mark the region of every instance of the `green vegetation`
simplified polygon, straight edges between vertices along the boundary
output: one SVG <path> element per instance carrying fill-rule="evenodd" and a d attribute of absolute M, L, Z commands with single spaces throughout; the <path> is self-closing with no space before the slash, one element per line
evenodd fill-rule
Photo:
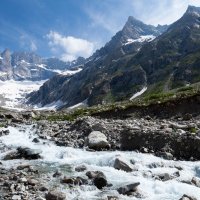
<path fill-rule="evenodd" d="M 193 128 L 190 128 L 190 132 L 194 134 L 198 133 L 197 132 L 197 129 L 195 127 L 191 127 Z"/>
<path fill-rule="evenodd" d="M 182 87 L 176 90 L 179 92 L 189 91 L 195 89 L 191 86 L 184 86 L 186 87 Z"/>
<path fill-rule="evenodd" d="M 151 94 L 147 96 L 144 97 L 145 102 L 146 101 L 157 100 L 161 100 L 169 98 L 175 95 L 174 93 L 157 93 L 155 94 Z"/>
<path fill-rule="evenodd" d="M 127 100 L 108 104 L 95 106 L 87 108 L 79 108 L 73 111 L 69 111 L 67 110 L 49 114 L 41 116 L 35 120 L 37 120 L 46 119 L 50 121 L 71 121 L 75 120 L 80 117 L 87 116 L 98 115 L 104 112 L 122 111 L 131 108 L 147 107 L 151 105 L 159 103 L 159 104 L 172 101 L 175 101 L 179 99 L 182 99 L 197 95 L 198 93 L 200 96 L 200 90 L 199 85 L 195 84 L 194 85 L 188 86 L 183 87 L 178 89 L 172 90 L 169 92 L 163 93 L 165 92 L 159 92 L 153 93 L 153 89 L 151 93 L 147 92 L 143 94 L 140 98 L 136 98 L 135 100 L 131 101 Z M 193 129 L 191 129 L 191 132 L 193 133 L 196 131 Z M 108 92 L 108 98 L 110 94 Z"/>

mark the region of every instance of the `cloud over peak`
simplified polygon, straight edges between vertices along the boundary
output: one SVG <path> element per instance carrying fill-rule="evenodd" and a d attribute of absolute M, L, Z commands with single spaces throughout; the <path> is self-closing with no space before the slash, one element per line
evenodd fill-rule
<path fill-rule="evenodd" d="M 64 36 L 54 31 L 50 31 L 47 35 L 47 37 L 49 41 L 48 43 L 53 53 L 61 54 L 61 59 L 65 61 L 71 61 L 75 59 L 80 56 L 85 57 L 85 58 L 90 56 L 93 53 L 94 49 L 94 45 L 93 43 L 83 39 L 72 37 L 74 36 Z"/>

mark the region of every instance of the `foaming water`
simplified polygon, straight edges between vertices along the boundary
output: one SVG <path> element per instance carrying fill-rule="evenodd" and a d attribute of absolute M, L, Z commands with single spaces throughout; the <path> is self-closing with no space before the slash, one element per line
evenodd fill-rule
<path fill-rule="evenodd" d="M 83 186 L 77 187 L 72 190 L 65 188 L 63 188 L 67 195 L 68 199 L 88 199 L 86 200 L 103 199 L 110 195 L 116 195 L 125 200 L 128 199 L 137 199 L 133 197 L 120 196 L 115 189 L 122 186 L 136 182 L 140 182 L 139 188 L 146 199 L 151 200 L 171 200 L 180 199 L 183 194 L 186 194 L 200 199 L 200 188 L 180 182 L 182 180 L 191 180 L 193 176 L 200 176 L 196 171 L 198 168 L 200 172 L 200 162 L 195 162 L 167 161 L 152 155 L 133 152 L 123 152 L 119 151 L 111 152 L 90 152 L 80 149 L 76 149 L 68 147 L 62 147 L 56 146 L 53 142 L 45 140 L 40 140 L 40 143 L 33 143 L 32 141 L 36 136 L 34 126 L 24 126 L 19 128 L 9 127 L 10 133 L 9 135 L 1 137 L 0 140 L 3 144 L 12 149 L 15 149 L 20 146 L 35 149 L 42 149 L 42 159 L 38 161 L 42 164 L 48 163 L 49 166 L 56 166 L 69 165 L 73 168 L 78 165 L 85 164 L 88 170 L 96 170 L 101 171 L 106 175 L 108 182 L 114 185 L 108 189 L 101 191 L 94 186 Z M 134 160 L 136 170 L 131 173 L 117 170 L 113 168 L 114 161 L 117 156 L 127 160 Z M 165 182 L 153 179 L 150 172 L 150 171 L 154 174 L 168 173 L 172 174 L 178 171 L 175 166 L 180 166 L 184 169 L 180 173 L 180 177 Z M 4 165 L 9 167 L 17 164 L 23 162 L 22 160 L 17 160 L 15 161 L 3 161 Z M 73 172 L 73 176 L 84 176 L 86 172 Z M 148 166 L 153 163 L 158 163 L 162 167 L 151 168 Z M 0 158 L 4 155 L 5 154 L 1 154 Z"/>

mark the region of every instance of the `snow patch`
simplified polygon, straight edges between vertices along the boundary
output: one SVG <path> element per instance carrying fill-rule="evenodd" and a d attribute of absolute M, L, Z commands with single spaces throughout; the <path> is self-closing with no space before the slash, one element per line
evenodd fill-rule
<path fill-rule="evenodd" d="M 41 106 L 41 104 L 40 104 L 36 106 L 34 106 L 34 110 L 56 110 L 63 106 L 64 105 L 66 105 L 60 100 L 53 102 L 49 104 L 44 105 L 46 106 Z"/>
<path fill-rule="evenodd" d="M 79 68 L 76 70 L 63 70 L 53 69 L 49 69 L 45 67 L 47 65 L 43 64 L 37 64 L 36 66 L 40 68 L 45 69 L 45 70 L 54 72 L 59 74 L 66 75 L 72 75 L 77 73 L 81 71 L 83 69 Z"/>
<path fill-rule="evenodd" d="M 32 65 L 30 63 L 25 61 L 26 60 L 23 60 L 19 61 L 19 65 L 20 64 Z"/>
<path fill-rule="evenodd" d="M 147 87 L 144 87 L 142 90 L 134 94 L 130 99 L 131 100 L 132 100 L 141 95 L 147 90 Z"/>
<path fill-rule="evenodd" d="M 72 110 L 80 107 L 84 107 L 88 105 L 87 103 L 88 99 L 85 99 L 85 100 L 77 104 L 67 108 L 70 110 Z"/>
<path fill-rule="evenodd" d="M 122 45 L 126 45 L 137 42 L 141 43 L 147 41 L 149 42 L 153 40 L 154 38 L 155 40 L 155 36 L 151 35 L 144 35 L 146 36 L 141 36 L 137 39 L 127 39 L 127 42 Z"/>

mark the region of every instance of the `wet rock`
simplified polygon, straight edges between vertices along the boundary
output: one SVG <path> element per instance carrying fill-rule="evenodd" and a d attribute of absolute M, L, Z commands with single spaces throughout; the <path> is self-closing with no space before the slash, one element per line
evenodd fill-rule
<path fill-rule="evenodd" d="M 82 165 L 75 167 L 75 171 L 79 172 L 83 172 L 84 171 L 87 169 L 85 165 Z"/>
<path fill-rule="evenodd" d="M 73 185 L 81 185 L 86 184 L 89 182 L 87 180 L 81 177 L 77 177 L 73 178 L 63 177 L 65 178 L 61 179 L 61 183 L 63 183 Z"/>
<path fill-rule="evenodd" d="M 184 194 L 179 200 L 198 200 L 196 198 L 189 196 Z"/>
<path fill-rule="evenodd" d="M 90 179 L 92 179 L 96 177 L 99 173 L 103 173 L 99 171 L 88 171 L 87 173 L 86 171 L 86 176 Z"/>
<path fill-rule="evenodd" d="M 25 165 L 21 165 L 17 166 L 18 171 L 19 170 L 30 169 L 31 166 L 28 164 L 23 164 Z"/>
<path fill-rule="evenodd" d="M 64 193 L 60 191 L 52 190 L 47 193 L 49 194 L 46 194 L 46 200 L 66 200 L 66 196 L 65 193 Z"/>
<path fill-rule="evenodd" d="M 131 166 L 131 162 L 130 164 L 122 158 L 116 158 L 114 162 L 114 168 L 120 170 L 122 170 L 128 172 L 132 172 L 133 170 Z"/>
<path fill-rule="evenodd" d="M 101 189 L 106 186 L 107 186 L 107 180 L 105 175 L 101 172 L 102 173 L 98 173 L 96 177 L 95 177 L 93 181 L 95 186 L 99 189 Z"/>
<path fill-rule="evenodd" d="M 41 142 L 40 141 L 38 138 L 34 138 L 32 141 L 32 142 L 37 143 Z"/>
<path fill-rule="evenodd" d="M 58 177 L 62 176 L 62 173 L 61 172 L 57 170 L 53 175 L 53 177 Z"/>
<path fill-rule="evenodd" d="M 158 179 L 163 181 L 167 181 L 172 179 L 175 178 L 170 175 L 171 174 L 166 173 L 162 173 L 164 174 L 160 174 L 155 176 L 157 180 Z"/>
<path fill-rule="evenodd" d="M 20 159 L 21 158 L 20 155 L 17 151 L 13 151 L 11 152 L 10 152 L 3 157 L 3 160 L 7 160 Z"/>
<path fill-rule="evenodd" d="M 94 131 L 89 134 L 87 144 L 88 142 L 88 147 L 92 149 L 97 150 L 108 149 L 110 146 L 107 140 L 107 137 L 102 133 L 98 131 Z"/>
<path fill-rule="evenodd" d="M 167 160 L 173 160 L 174 158 L 172 154 L 168 152 L 158 152 L 156 155 L 163 158 Z"/>
<path fill-rule="evenodd" d="M 40 154 L 42 153 L 42 150 L 38 149 L 34 149 L 19 147 L 17 150 L 21 157 L 27 159 L 37 159 L 41 158 Z"/>
<path fill-rule="evenodd" d="M 196 178 L 197 177 L 193 177 L 191 181 L 191 183 L 197 187 L 199 187 L 200 189 L 200 179 Z"/>
<path fill-rule="evenodd" d="M 41 186 L 39 189 L 39 191 L 46 192 L 44 191 L 48 191 L 48 188 L 45 186 Z"/>
<path fill-rule="evenodd" d="M 133 192 L 136 192 L 137 191 L 137 187 L 141 184 L 138 182 L 136 183 L 131 184 L 121 187 L 118 189 L 116 190 L 120 193 L 118 194 L 128 195 Z"/>
<path fill-rule="evenodd" d="M 109 196 L 108 195 L 107 200 L 119 200 L 119 198 L 115 196 Z"/>

